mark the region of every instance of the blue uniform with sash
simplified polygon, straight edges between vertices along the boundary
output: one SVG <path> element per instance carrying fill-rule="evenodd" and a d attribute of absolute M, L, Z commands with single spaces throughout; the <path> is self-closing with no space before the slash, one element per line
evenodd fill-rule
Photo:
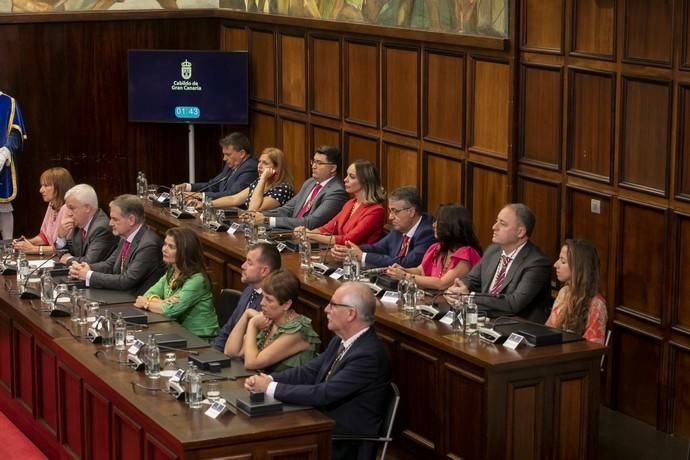
<path fill-rule="evenodd" d="M 0 203 L 8 203 L 15 199 L 17 191 L 16 176 L 15 158 L 22 146 L 23 140 L 26 140 L 26 131 L 19 107 L 15 99 L 4 93 L 0 92 L 0 147 L 6 147 L 12 152 L 12 158 L 9 165 L 5 165 L 0 172 Z"/>

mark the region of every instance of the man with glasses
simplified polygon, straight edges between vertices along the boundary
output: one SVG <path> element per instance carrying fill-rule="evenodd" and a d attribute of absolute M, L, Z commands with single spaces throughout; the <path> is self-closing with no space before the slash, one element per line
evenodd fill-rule
<path fill-rule="evenodd" d="M 298 193 L 290 200 L 281 207 L 261 213 L 259 212 L 253 214 L 257 224 L 261 224 L 267 220 L 270 227 L 288 230 L 301 226 L 311 229 L 318 227 L 326 223 L 341 210 L 348 196 L 344 189 L 341 178 L 337 177 L 340 160 L 340 152 L 337 147 L 324 145 L 318 148 L 311 161 L 312 177 L 306 180 Z"/>
<path fill-rule="evenodd" d="M 390 193 L 388 201 L 389 205 L 389 217 L 393 228 L 386 236 L 376 243 L 359 246 L 348 242 L 346 246 L 340 245 L 335 246 L 332 252 L 336 260 L 342 261 L 349 251 L 360 260 L 363 266 L 370 267 L 386 267 L 396 264 L 406 268 L 419 266 L 428 247 L 434 242 L 433 222 L 432 217 L 421 211 L 421 199 L 416 188 L 411 186 L 402 186 Z"/>
<path fill-rule="evenodd" d="M 376 300 L 368 287 L 360 283 L 352 282 L 344 284 L 337 289 L 325 309 L 329 328 L 335 335 L 324 352 L 303 366 L 286 370 L 269 376 L 264 374 L 250 377 L 245 380 L 245 389 L 254 392 L 263 392 L 285 403 L 317 407 L 336 422 L 334 434 L 342 435 L 377 436 L 384 418 L 388 401 L 391 376 L 390 360 L 384 345 L 378 338 L 373 328 Z M 333 459 L 375 458 L 376 446 L 368 442 L 335 442 L 333 446 Z"/>

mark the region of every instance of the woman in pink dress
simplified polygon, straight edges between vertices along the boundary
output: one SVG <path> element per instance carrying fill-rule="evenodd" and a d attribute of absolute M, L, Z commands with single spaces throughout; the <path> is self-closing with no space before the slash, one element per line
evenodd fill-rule
<path fill-rule="evenodd" d="M 62 221 L 65 217 L 67 210 L 65 203 L 64 197 L 67 191 L 75 185 L 72 177 L 67 169 L 60 167 L 48 168 L 43 172 L 40 178 L 40 192 L 44 202 L 48 202 L 48 206 L 38 234 L 31 238 L 22 238 L 12 241 L 15 248 L 30 254 L 54 254 L 54 244 L 57 238 L 57 230 Z"/>
<path fill-rule="evenodd" d="M 568 239 L 562 247 L 558 259 L 555 264 L 557 278 L 563 285 L 559 292 L 545 325 L 569 331 L 582 336 L 587 340 L 603 344 L 605 339 L 607 320 L 607 310 L 605 300 L 598 292 L 599 270 L 599 259 L 596 250 L 590 241 Z"/>
<path fill-rule="evenodd" d="M 442 205 L 438 210 L 434 224 L 435 237 L 437 241 L 427 249 L 419 266 L 406 269 L 396 263 L 387 269 L 386 273 L 395 278 L 399 279 L 406 275 L 412 275 L 415 279 L 418 287 L 429 289 L 445 290 L 452 285 L 454 279 L 463 277 L 481 258 L 481 247 L 475 234 L 470 214 L 467 209 L 459 205 Z"/>

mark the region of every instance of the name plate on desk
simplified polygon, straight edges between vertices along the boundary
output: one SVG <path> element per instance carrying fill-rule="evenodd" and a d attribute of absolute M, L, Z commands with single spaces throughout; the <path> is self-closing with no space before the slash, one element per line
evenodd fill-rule
<path fill-rule="evenodd" d="M 221 415 L 226 412 L 227 406 L 222 402 L 216 400 L 211 406 L 204 414 L 214 419 L 218 418 Z"/>
<path fill-rule="evenodd" d="M 227 232 L 229 235 L 234 235 L 240 227 L 241 226 L 239 223 L 235 222 L 236 223 L 232 223 L 228 229 Z"/>
<path fill-rule="evenodd" d="M 137 355 L 141 349 L 144 345 L 144 342 L 138 339 L 135 339 L 134 343 L 132 344 L 128 350 L 128 354 L 133 355 Z"/>
<path fill-rule="evenodd" d="M 504 347 L 514 350 L 526 339 L 521 335 L 515 333 L 511 333 L 507 340 L 503 343 Z"/>
<path fill-rule="evenodd" d="M 394 304 L 398 302 L 399 298 L 399 293 L 396 291 L 392 291 L 388 290 L 390 291 L 386 291 L 381 299 L 382 304 L 383 303 L 392 303 Z"/>

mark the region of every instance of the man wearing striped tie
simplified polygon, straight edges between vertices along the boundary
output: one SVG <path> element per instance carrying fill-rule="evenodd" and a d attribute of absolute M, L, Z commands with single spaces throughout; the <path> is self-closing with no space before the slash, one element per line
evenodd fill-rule
<path fill-rule="evenodd" d="M 449 290 L 450 294 L 466 294 L 473 292 L 487 294 L 474 297 L 478 306 L 493 315 L 516 315 L 537 322 L 545 322 L 553 302 L 550 291 L 551 263 L 530 240 L 535 221 L 532 211 L 522 203 L 507 204 L 499 213 L 492 229 L 493 233 L 492 240 L 493 244 L 486 249 L 480 262 L 461 280 L 457 280 Z"/>

